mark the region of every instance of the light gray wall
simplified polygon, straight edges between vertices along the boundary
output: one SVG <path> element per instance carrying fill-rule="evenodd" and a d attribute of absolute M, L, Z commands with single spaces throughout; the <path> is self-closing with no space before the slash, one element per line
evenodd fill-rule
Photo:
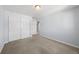
<path fill-rule="evenodd" d="M 41 35 L 45 35 L 56 39 L 56 40 L 65 42 L 74 45 L 72 46 L 76 46 L 79 47 L 79 7 L 77 7 L 70 9 L 61 11 L 53 14 L 53 13 L 47 16 L 40 19 L 40 27 L 39 32 Z"/>
<path fill-rule="evenodd" d="M 3 23 L 4 25 L 3 21 L 4 23 L 3 11 L 0 6 L 0 47 L 2 47 L 4 42 L 3 39 L 4 39 L 3 36 L 4 32 L 3 31 L 4 26 Z"/>

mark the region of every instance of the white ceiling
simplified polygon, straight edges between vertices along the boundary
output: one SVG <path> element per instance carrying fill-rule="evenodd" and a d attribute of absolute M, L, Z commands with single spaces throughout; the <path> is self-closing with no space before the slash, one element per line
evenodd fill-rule
<path fill-rule="evenodd" d="M 71 8 L 75 6 L 69 5 L 41 5 L 41 9 L 39 10 L 34 10 L 36 9 L 32 6 L 34 5 L 3 5 L 2 7 L 6 10 L 8 10 L 14 12 L 25 14 L 30 16 L 38 18 L 42 17 L 51 13 L 54 13 L 61 10 Z"/>

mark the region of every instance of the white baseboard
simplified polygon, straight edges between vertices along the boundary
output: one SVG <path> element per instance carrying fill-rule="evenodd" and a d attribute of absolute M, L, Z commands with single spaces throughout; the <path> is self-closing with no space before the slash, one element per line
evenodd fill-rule
<path fill-rule="evenodd" d="M 65 44 L 76 48 L 79 48 L 79 46 L 73 45 L 73 44 L 62 41 L 56 39 L 52 37 L 46 36 L 48 35 L 41 34 L 40 35 L 49 39 L 52 40 Z"/>

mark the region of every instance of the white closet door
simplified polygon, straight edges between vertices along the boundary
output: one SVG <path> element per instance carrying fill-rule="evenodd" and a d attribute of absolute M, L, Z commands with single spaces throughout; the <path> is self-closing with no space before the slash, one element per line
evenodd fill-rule
<path fill-rule="evenodd" d="M 22 40 L 24 38 L 30 37 L 31 36 L 30 32 L 31 34 L 30 25 L 30 17 L 22 15 L 21 22 L 21 36 Z"/>
<path fill-rule="evenodd" d="M 12 13 L 9 15 L 9 41 L 11 41 L 15 40 L 20 39 L 20 16 L 18 14 Z"/>
<path fill-rule="evenodd" d="M 37 34 L 37 22 L 34 18 L 32 21 L 32 26 L 31 24 L 32 28 L 32 35 Z"/>

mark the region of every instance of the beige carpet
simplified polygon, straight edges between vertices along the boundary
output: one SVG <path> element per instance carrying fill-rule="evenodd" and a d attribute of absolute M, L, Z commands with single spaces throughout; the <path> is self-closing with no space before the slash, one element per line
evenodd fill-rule
<path fill-rule="evenodd" d="M 6 54 L 78 54 L 79 53 L 79 49 L 69 46 L 66 45 L 52 40 L 50 40 L 39 35 L 34 35 L 32 38 L 22 39 L 11 42 L 10 42 L 6 44 L 5 45 L 1 53 Z"/>

